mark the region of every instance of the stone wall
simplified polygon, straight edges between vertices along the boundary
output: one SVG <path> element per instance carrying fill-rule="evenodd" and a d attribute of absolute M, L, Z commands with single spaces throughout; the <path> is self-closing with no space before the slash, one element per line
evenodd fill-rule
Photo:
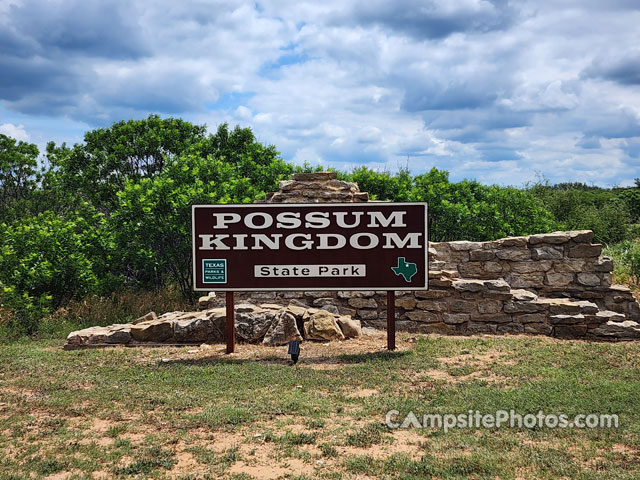
<path fill-rule="evenodd" d="M 526 333 L 550 335 L 565 338 L 623 339 L 640 338 L 640 307 L 626 286 L 612 285 L 613 261 L 609 258 L 600 256 L 603 246 L 592 243 L 592 231 L 571 231 L 501 239 L 490 242 L 467 242 L 429 243 L 429 291 L 399 292 L 396 301 L 397 326 L 400 330 L 454 334 L 491 333 Z M 245 300 L 320 307 L 361 320 L 364 326 L 386 328 L 386 292 L 350 292 L 310 291 L 306 292 L 258 292 L 237 295 Z M 333 172 L 294 175 L 291 180 L 280 182 L 280 191 L 269 195 L 265 201 L 273 203 L 307 203 L 368 201 L 368 195 L 359 191 L 357 184 L 337 180 Z M 201 298 L 200 308 L 210 308 L 219 302 L 215 296 Z"/>
<path fill-rule="evenodd" d="M 366 202 L 369 200 L 368 193 L 359 191 L 357 183 L 342 181 L 337 179 L 337 174 L 333 172 L 317 172 L 315 173 L 296 174 L 292 175 L 291 180 L 281 181 L 279 185 L 279 191 L 267 194 L 265 201 L 267 203 L 315 203 Z"/>

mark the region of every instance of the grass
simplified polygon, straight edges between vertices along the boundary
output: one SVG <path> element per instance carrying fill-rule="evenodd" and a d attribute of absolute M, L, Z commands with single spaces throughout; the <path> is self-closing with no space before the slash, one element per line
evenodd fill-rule
<path fill-rule="evenodd" d="M 19 341 L 2 345 L 0 352 L 0 479 L 42 477 L 69 472 L 72 478 L 110 477 L 129 478 L 195 478 L 248 479 L 268 467 L 280 478 L 317 479 L 347 478 L 404 479 L 523 478 L 634 479 L 640 477 L 640 343 L 605 344 L 523 337 L 419 337 L 410 351 L 352 354 L 347 341 L 334 369 L 315 368 L 310 360 L 292 368 L 282 363 L 215 356 L 188 357 L 184 348 L 84 350 L 63 351 L 59 340 Z M 417 415 L 514 410 L 520 413 L 611 413 L 619 415 L 620 425 L 618 429 L 553 429 L 541 428 L 459 429 L 413 428 L 393 431 L 384 424 L 386 413 L 392 409 Z"/>

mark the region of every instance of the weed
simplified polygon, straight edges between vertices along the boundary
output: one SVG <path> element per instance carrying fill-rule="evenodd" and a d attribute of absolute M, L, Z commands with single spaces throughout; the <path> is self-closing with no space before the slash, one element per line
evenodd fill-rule
<path fill-rule="evenodd" d="M 148 474 L 157 469 L 162 468 L 170 470 L 176 462 L 174 452 L 162 448 L 158 446 L 154 446 L 147 449 L 132 463 L 127 466 L 114 468 L 114 473 L 118 475 L 129 475 Z"/>
<path fill-rule="evenodd" d="M 379 423 L 370 423 L 359 429 L 353 433 L 349 433 L 346 438 L 346 445 L 364 448 L 368 448 L 374 445 L 382 443 L 385 439 L 384 432 L 387 430 L 385 426 Z"/>

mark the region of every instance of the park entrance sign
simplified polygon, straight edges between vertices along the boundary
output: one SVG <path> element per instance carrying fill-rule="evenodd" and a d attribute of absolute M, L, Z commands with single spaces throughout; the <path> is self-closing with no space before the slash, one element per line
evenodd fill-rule
<path fill-rule="evenodd" d="M 192 209 L 194 290 L 238 291 L 315 290 L 424 290 L 428 287 L 427 246 L 427 205 L 423 203 L 369 203 L 214 205 L 194 205 Z"/>
<path fill-rule="evenodd" d="M 226 291 L 226 320 L 225 335 L 228 354 L 235 351 L 234 291 L 317 290 L 387 290 L 387 349 L 395 350 L 395 290 L 425 290 L 428 286 L 428 264 L 427 205 L 423 203 L 371 203 L 214 205 L 196 205 L 192 207 L 193 282 L 195 290 Z"/>

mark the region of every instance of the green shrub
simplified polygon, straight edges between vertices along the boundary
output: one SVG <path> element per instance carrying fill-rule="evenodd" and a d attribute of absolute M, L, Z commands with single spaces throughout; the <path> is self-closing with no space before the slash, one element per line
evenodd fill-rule
<path fill-rule="evenodd" d="M 105 221 L 102 215 L 96 214 L 91 217 L 76 216 L 71 218 L 63 218 L 50 211 L 34 217 L 29 217 L 0 227 L 0 234 L 3 239 L 2 250 L 0 257 L 0 304 L 2 323 L 14 325 L 20 333 L 32 334 L 36 331 L 39 319 L 67 302 L 75 296 L 83 296 L 92 293 L 114 289 L 114 279 L 106 273 L 111 254 L 111 243 L 105 228 Z"/>
<path fill-rule="evenodd" d="M 614 273 L 617 282 L 623 283 L 627 283 L 628 279 L 636 285 L 640 285 L 640 238 L 633 241 L 625 241 L 618 244 L 607 247 L 604 251 L 605 254 L 612 257 L 614 261 Z"/>

